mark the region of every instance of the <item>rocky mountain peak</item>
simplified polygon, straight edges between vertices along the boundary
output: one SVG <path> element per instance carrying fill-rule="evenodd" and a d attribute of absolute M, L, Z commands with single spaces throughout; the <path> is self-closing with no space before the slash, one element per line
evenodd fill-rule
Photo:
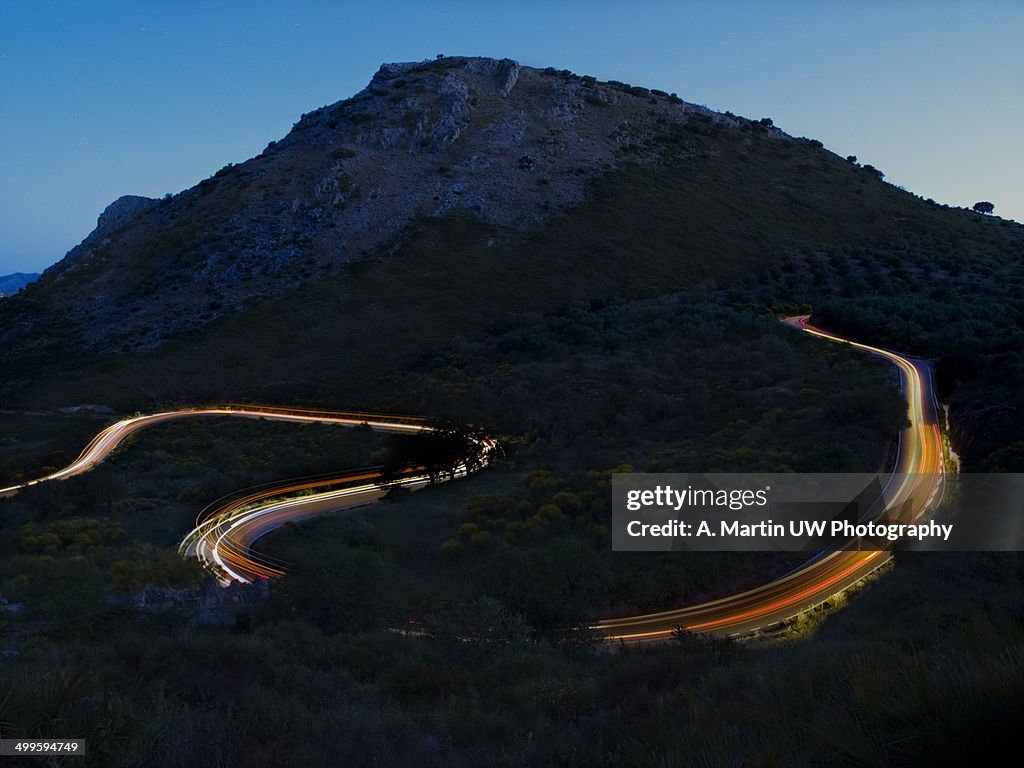
<path fill-rule="evenodd" d="M 255 299 L 288 290 L 310 279 L 340 275 L 353 260 L 395 251 L 422 220 L 468 214 L 490 226 L 519 231 L 536 229 L 587 199 L 593 180 L 626 164 L 659 164 L 668 134 L 674 151 L 698 151 L 679 132 L 695 119 L 722 127 L 740 127 L 742 120 L 684 102 L 675 95 L 558 70 L 526 67 L 511 59 L 448 57 L 416 62 L 383 64 L 360 93 L 303 115 L 288 135 L 245 163 L 226 166 L 192 188 L 163 201 L 136 196 L 120 197 L 101 214 L 95 231 L 45 274 L 40 286 L 74 283 L 59 302 L 97 348 L 115 350 L 155 347 L 169 334 L 204 324 Z M 761 136 L 784 136 L 777 129 L 761 127 Z"/>
<path fill-rule="evenodd" d="M 476 77 L 483 83 L 490 79 L 499 95 L 507 97 L 515 85 L 522 67 L 517 61 L 510 59 L 498 59 L 482 57 L 459 57 L 448 59 L 442 58 L 417 62 L 389 63 L 382 64 L 370 83 L 370 88 L 392 82 L 407 75 L 441 68 L 448 69 L 449 62 L 456 62 L 456 66 L 448 71 L 448 78 L 459 78 L 458 71 Z"/>

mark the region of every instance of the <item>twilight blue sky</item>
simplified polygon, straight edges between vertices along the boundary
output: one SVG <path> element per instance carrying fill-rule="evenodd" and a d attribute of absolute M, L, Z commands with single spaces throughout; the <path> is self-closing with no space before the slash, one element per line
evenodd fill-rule
<path fill-rule="evenodd" d="M 923 196 L 959 206 L 990 199 L 998 213 L 1024 222 L 1024 54 L 1024 3 L 1007 0 L 960 2 L 893 0 L 780 0 L 704 3 L 592 0 L 439 0 L 356 2 L 173 0 L 66 2 L 0 0 L 0 273 L 40 270 L 58 259 L 92 229 L 99 211 L 121 194 L 161 195 L 191 186 L 229 162 L 241 162 L 286 133 L 301 113 L 352 95 L 363 87 L 381 62 L 427 59 L 437 53 L 496 56 L 674 91 L 686 100 L 752 117 L 769 116 L 790 134 L 818 138 L 839 155 L 854 154 L 885 171 L 887 179 Z"/>

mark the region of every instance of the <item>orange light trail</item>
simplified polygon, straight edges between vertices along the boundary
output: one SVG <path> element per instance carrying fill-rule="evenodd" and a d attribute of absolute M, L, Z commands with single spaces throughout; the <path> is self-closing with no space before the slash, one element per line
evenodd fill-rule
<path fill-rule="evenodd" d="M 862 580 L 890 561 L 892 554 L 887 551 L 823 552 L 789 574 L 747 591 L 687 607 L 646 615 L 608 619 L 597 623 L 594 628 L 611 640 L 626 642 L 656 641 L 670 638 L 678 629 L 730 636 L 754 633 L 778 625 L 818 605 Z M 934 405 L 926 366 L 885 349 L 851 341 L 809 325 L 806 317 L 790 318 L 786 323 L 815 336 L 839 343 L 845 343 L 885 359 L 897 366 L 907 401 L 910 426 L 902 431 L 894 470 L 883 493 L 887 508 L 910 509 L 912 519 L 917 520 L 939 505 L 944 484 L 943 438 L 933 415 Z"/>
<path fill-rule="evenodd" d="M 182 554 L 196 558 L 223 579 L 249 582 L 284 575 L 281 565 L 251 551 L 251 545 L 256 539 L 287 522 L 373 502 L 382 497 L 390 486 L 384 484 L 379 468 L 365 468 L 276 484 L 223 503 L 216 503 L 202 512 L 194 528 L 186 535 L 179 548 Z M 70 465 L 53 473 L 15 485 L 0 489 L 0 496 L 11 495 L 24 488 L 54 480 L 61 480 L 89 471 L 108 456 L 130 435 L 148 426 L 186 417 L 203 416 L 224 416 L 305 423 L 321 423 L 352 427 L 366 427 L 381 432 L 414 433 L 433 430 L 424 418 L 383 414 L 227 404 L 213 407 L 190 408 L 125 418 L 101 430 Z M 411 469 L 401 474 L 394 484 L 413 491 L 425 487 L 432 479 L 421 470 Z M 485 436 L 477 441 L 483 460 L 472 469 L 486 467 L 497 447 L 496 441 Z M 463 477 L 472 471 L 465 463 L 455 468 L 451 478 Z M 291 497 L 287 495 L 311 490 L 315 492 Z"/>
<path fill-rule="evenodd" d="M 282 565 L 251 551 L 254 541 L 287 522 L 374 502 L 386 493 L 378 468 L 365 468 L 271 485 L 233 499 L 216 502 L 203 511 L 179 548 L 183 554 L 195 557 L 224 579 L 248 582 L 282 576 Z M 594 626 L 611 641 L 638 642 L 667 639 L 679 628 L 724 635 L 749 634 L 784 622 L 861 581 L 892 558 L 887 551 L 823 552 L 796 570 L 750 590 L 687 607 L 650 614 L 604 620 Z M 927 368 L 893 352 L 846 339 L 813 327 L 802 316 L 785 322 L 823 339 L 850 345 L 890 361 L 899 369 L 911 425 L 902 431 L 894 471 L 883 493 L 888 506 L 907 506 L 916 520 L 935 508 L 941 499 L 945 470 L 941 432 L 931 412 L 934 408 Z M 71 465 L 48 475 L 0 490 L 0 497 L 43 482 L 63 479 L 91 470 L 131 434 L 147 426 L 188 416 L 217 415 L 309 423 L 328 423 L 351 427 L 367 426 L 378 431 L 412 433 L 432 429 L 422 417 L 229 404 L 215 407 L 184 409 L 122 419 L 99 432 Z M 397 479 L 395 485 L 416 491 L 431 481 L 421 470 L 411 469 Z M 495 440 L 486 437 L 479 440 L 483 461 L 474 468 L 487 465 L 497 447 Z M 463 477 L 472 470 L 463 463 L 451 476 Z M 894 490 L 889 487 L 898 480 L 900 486 Z"/>

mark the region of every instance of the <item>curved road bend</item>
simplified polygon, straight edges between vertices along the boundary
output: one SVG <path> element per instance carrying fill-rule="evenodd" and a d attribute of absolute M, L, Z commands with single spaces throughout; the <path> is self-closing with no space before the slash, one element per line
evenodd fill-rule
<path fill-rule="evenodd" d="M 11 495 L 23 488 L 54 480 L 62 480 L 89 471 L 102 461 L 132 433 L 151 425 L 190 416 L 213 416 L 224 415 L 236 417 L 308 423 L 329 423 L 352 427 L 367 426 L 377 431 L 396 432 L 417 432 L 429 429 L 425 419 L 354 412 L 335 412 L 277 408 L 266 406 L 225 405 L 211 408 L 184 409 L 125 418 L 109 426 L 97 434 L 75 460 L 68 466 L 53 473 L 18 484 L 0 489 L 0 497 Z"/>
<path fill-rule="evenodd" d="M 222 505 L 215 503 L 201 513 L 195 527 L 185 537 L 179 549 L 183 555 L 195 557 L 223 578 L 247 583 L 284 574 L 279 565 L 251 551 L 251 546 L 255 540 L 286 523 L 378 501 L 386 492 L 379 469 L 369 468 L 273 485 L 235 499 Z M 0 497 L 12 495 L 20 489 L 53 480 L 62 480 L 91 470 L 133 433 L 151 425 L 190 416 L 225 416 L 305 423 L 324 423 L 352 427 L 367 426 L 375 431 L 405 433 L 421 432 L 432 429 L 422 418 L 354 412 L 336 412 L 278 408 L 263 406 L 226 405 L 217 407 L 176 410 L 122 419 L 98 433 L 71 465 L 53 473 L 19 484 L 0 489 Z M 424 473 L 410 470 L 395 483 L 408 490 L 417 490 L 427 485 L 431 479 Z M 484 437 L 484 465 L 497 442 Z M 464 464 L 455 468 L 452 478 L 464 477 L 471 470 Z M 283 498 L 287 493 L 304 495 Z"/>
<path fill-rule="evenodd" d="M 283 576 L 284 572 L 279 564 L 254 552 L 252 546 L 256 540 L 288 522 L 295 522 L 331 512 L 370 504 L 381 499 L 391 488 L 383 485 L 380 471 L 369 468 L 344 475 L 302 483 L 278 486 L 243 497 L 223 506 L 213 505 L 210 511 L 200 515 L 195 528 L 187 534 L 179 548 L 183 555 L 196 557 L 205 565 L 228 579 L 249 583 L 257 580 Z M 411 470 L 393 484 L 410 491 L 422 489 L 430 483 L 430 476 L 419 470 Z M 471 470 L 464 464 L 457 466 L 450 479 L 465 477 Z M 487 464 L 489 451 L 497 444 L 486 440 L 483 465 Z M 286 496 L 305 490 L 307 495 Z M 340 483 L 345 483 L 344 487 L 336 488 Z"/>
<path fill-rule="evenodd" d="M 892 553 L 884 551 L 823 552 L 789 574 L 748 591 L 680 609 L 645 615 L 610 619 L 598 623 L 595 627 L 610 639 L 625 642 L 664 641 L 679 627 L 691 632 L 727 636 L 743 635 L 772 627 L 822 603 L 861 580 L 889 561 Z M 888 506 L 907 504 L 914 520 L 933 510 L 941 499 L 944 476 L 943 449 L 928 365 L 877 347 L 850 341 L 809 325 L 804 316 L 784 320 L 786 324 L 816 336 L 840 343 L 846 343 L 892 362 L 900 371 L 901 387 L 907 399 L 909 425 L 901 431 L 897 458 L 892 476 L 884 491 Z"/>
<path fill-rule="evenodd" d="M 102 461 L 132 433 L 151 425 L 190 416 L 211 416 L 224 415 L 236 417 L 308 423 L 329 423 L 352 427 L 367 426 L 375 430 L 393 432 L 417 432 L 428 429 L 425 419 L 353 412 L 335 412 L 277 408 L 266 406 L 225 405 L 211 408 L 184 409 L 125 418 L 105 428 L 95 436 L 77 458 L 68 466 L 53 473 L 18 484 L 0 489 L 0 497 L 12 494 L 23 488 L 54 480 L 62 480 L 88 471 Z"/>

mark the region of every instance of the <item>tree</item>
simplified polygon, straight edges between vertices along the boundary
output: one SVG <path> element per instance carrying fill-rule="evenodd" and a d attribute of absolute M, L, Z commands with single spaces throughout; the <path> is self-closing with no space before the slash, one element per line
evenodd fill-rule
<path fill-rule="evenodd" d="M 857 164 L 858 160 L 857 156 L 855 155 L 849 155 L 846 159 L 849 163 L 853 164 Z"/>
<path fill-rule="evenodd" d="M 420 468 L 426 471 L 432 483 L 454 477 L 463 467 L 470 472 L 480 468 L 486 463 L 492 445 L 482 432 L 471 427 L 451 424 L 443 424 L 412 434 L 395 435 L 392 439 L 388 457 L 385 462 L 382 478 L 385 483 L 391 483 L 399 479 L 410 470 Z"/>
<path fill-rule="evenodd" d="M 878 178 L 880 180 L 884 178 L 884 173 L 880 170 L 869 164 L 866 164 L 862 166 L 864 170 Z"/>
<path fill-rule="evenodd" d="M 994 211 L 994 204 L 986 201 L 979 201 L 974 204 L 972 210 L 978 213 L 985 214 L 992 214 Z"/>

